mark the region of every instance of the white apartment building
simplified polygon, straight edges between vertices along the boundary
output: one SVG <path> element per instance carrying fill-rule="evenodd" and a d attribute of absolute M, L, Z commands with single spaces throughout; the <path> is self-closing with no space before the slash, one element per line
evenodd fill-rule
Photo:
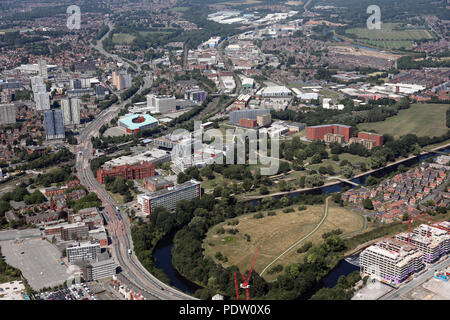
<path fill-rule="evenodd" d="M 141 206 L 141 210 L 149 216 L 153 210 L 158 207 L 163 207 L 170 211 L 174 211 L 178 202 L 184 200 L 191 200 L 195 198 L 201 198 L 201 183 L 195 180 L 191 180 L 182 184 L 162 190 L 146 194 L 139 194 L 137 201 Z"/>
<path fill-rule="evenodd" d="M 439 259 L 440 257 L 449 253 L 450 251 L 450 234 L 446 230 L 438 228 L 438 226 L 450 230 L 450 222 L 442 222 L 442 223 L 431 225 L 422 224 L 411 232 L 410 237 L 410 241 L 412 245 L 417 246 L 417 248 L 425 254 L 425 262 L 432 263 Z M 408 241 L 408 233 L 400 233 L 394 237 L 403 241 Z"/>
<path fill-rule="evenodd" d="M 35 93 L 34 98 L 35 98 L 36 108 L 37 111 L 48 110 L 50 109 L 50 101 L 48 93 L 44 91 L 45 92 L 39 92 Z"/>
<path fill-rule="evenodd" d="M 80 124 L 80 106 L 81 100 L 76 98 L 67 98 L 69 99 L 65 99 L 61 100 L 61 106 L 63 114 L 64 124 L 65 125 L 76 125 Z"/>
<path fill-rule="evenodd" d="M 11 124 L 16 122 L 16 109 L 14 104 L 0 104 L 0 124 L 2 125 L 7 124 Z"/>
<path fill-rule="evenodd" d="M 111 277 L 116 274 L 116 266 L 114 261 L 111 257 L 110 259 L 106 260 L 89 263 L 84 266 L 83 271 L 83 275 L 86 281 L 94 281 L 99 280 L 105 278 Z"/>
<path fill-rule="evenodd" d="M 91 243 L 93 242 L 88 242 L 84 243 L 81 243 L 69 245 L 66 249 L 66 255 L 70 263 L 78 261 L 82 261 L 95 260 L 100 252 L 100 244 L 97 242 Z"/>
<path fill-rule="evenodd" d="M 177 110 L 177 107 L 181 108 L 190 107 L 196 104 L 189 100 L 177 99 L 173 96 L 163 95 L 147 94 L 147 106 L 146 110 L 149 110 L 152 114 L 159 113 L 163 114 L 173 112 Z"/>
<path fill-rule="evenodd" d="M 410 275 L 420 270 L 424 267 L 424 254 L 415 246 L 399 240 L 390 238 L 386 238 L 367 248 L 360 254 L 360 262 L 361 272 L 365 275 L 371 275 L 378 280 L 384 282 L 397 284 L 403 281 Z"/>
<path fill-rule="evenodd" d="M 40 76 L 44 79 L 48 79 L 48 73 L 47 64 L 46 60 L 42 59 L 39 59 L 38 64 L 38 72 L 39 76 Z"/>

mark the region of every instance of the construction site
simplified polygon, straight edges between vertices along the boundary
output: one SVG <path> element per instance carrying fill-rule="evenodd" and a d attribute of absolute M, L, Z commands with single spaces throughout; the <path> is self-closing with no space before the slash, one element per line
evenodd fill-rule
<path fill-rule="evenodd" d="M 433 224 L 423 224 L 411 231 L 412 218 L 408 222 L 410 226 L 408 232 L 398 234 L 391 238 L 385 238 L 370 246 L 363 251 L 360 256 L 360 263 L 362 276 L 370 276 L 375 279 L 394 288 L 398 288 L 403 283 L 407 283 L 425 272 L 429 273 L 431 268 L 439 263 L 440 265 L 447 260 L 450 249 L 450 222 L 446 221 Z M 440 272 L 436 269 L 432 277 L 438 280 L 447 282 L 449 278 L 449 273 L 445 271 Z M 413 219 L 421 220 L 420 216 Z"/>

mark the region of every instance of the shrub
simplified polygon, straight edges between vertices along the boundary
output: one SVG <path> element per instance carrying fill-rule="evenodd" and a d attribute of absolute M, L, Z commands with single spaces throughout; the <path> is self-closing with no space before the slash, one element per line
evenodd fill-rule
<path fill-rule="evenodd" d="M 264 214 L 262 213 L 256 213 L 253 217 L 253 218 L 258 219 L 260 219 L 264 217 Z"/>

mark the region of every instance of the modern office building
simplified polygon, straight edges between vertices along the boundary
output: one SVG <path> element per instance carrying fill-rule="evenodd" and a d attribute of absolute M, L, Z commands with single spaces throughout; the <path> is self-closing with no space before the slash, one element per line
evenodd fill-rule
<path fill-rule="evenodd" d="M 14 104 L 0 104 L 0 125 L 11 124 L 12 124 L 16 122 L 16 108 Z"/>
<path fill-rule="evenodd" d="M 147 100 L 147 108 L 150 108 L 152 114 L 153 113 L 160 113 L 162 114 L 172 112 L 176 110 L 177 104 L 177 99 L 174 97 L 176 96 L 159 95 L 149 94 L 146 96 Z"/>
<path fill-rule="evenodd" d="M 350 126 L 338 124 L 328 124 L 330 125 L 307 126 L 306 129 L 306 138 L 310 140 L 324 140 L 324 137 L 327 133 L 343 135 L 345 140 L 345 141 L 349 141 L 352 135 L 352 127 Z"/>
<path fill-rule="evenodd" d="M 58 109 L 55 109 L 51 110 L 46 110 L 44 113 L 45 122 L 46 136 L 47 140 L 60 139 L 64 139 L 65 135 L 64 126 L 64 122 L 63 118 L 62 111 Z"/>
<path fill-rule="evenodd" d="M 158 120 L 151 116 L 147 114 L 142 115 L 136 114 L 132 114 L 123 117 L 119 119 L 119 126 L 124 128 L 127 133 L 135 133 L 146 129 L 150 129 L 159 125 Z"/>
<path fill-rule="evenodd" d="M 80 99 L 74 98 L 70 98 L 66 99 L 62 99 L 61 102 L 61 108 L 63 113 L 64 125 L 76 125 L 80 124 L 80 103 L 81 103 Z"/>
<path fill-rule="evenodd" d="M 259 116 L 266 115 L 270 115 L 270 110 L 268 109 L 249 109 L 245 110 L 239 110 L 233 111 L 229 113 L 230 124 L 237 125 L 239 125 L 240 120 L 243 119 L 257 120 L 258 115 Z"/>
<path fill-rule="evenodd" d="M 138 202 L 141 206 L 141 210 L 149 216 L 155 208 L 159 207 L 163 207 L 170 211 L 175 210 L 178 202 L 182 200 L 191 200 L 195 198 L 201 199 L 201 183 L 195 180 L 191 180 L 182 184 L 162 190 L 147 194 L 138 194 Z"/>
<path fill-rule="evenodd" d="M 78 243 L 69 245 L 66 249 L 66 255 L 70 263 L 78 261 L 86 261 L 93 260 L 97 259 L 97 255 L 100 254 L 101 250 L 99 242 L 87 242 L 83 243 Z"/>
<path fill-rule="evenodd" d="M 424 268 L 423 258 L 424 254 L 417 247 L 400 240 L 390 238 L 386 238 L 365 249 L 360 255 L 360 262 L 361 272 L 365 275 L 371 275 L 378 280 L 381 281 L 394 284 L 398 284 L 408 278 L 408 276 Z"/>
<path fill-rule="evenodd" d="M 106 183 L 105 182 L 105 178 L 109 176 L 117 177 L 122 176 L 128 180 L 142 179 L 156 175 L 155 174 L 155 168 L 152 162 L 143 161 L 140 163 L 132 165 L 128 164 L 120 165 L 109 169 L 99 168 L 97 171 L 97 181 L 102 184 Z"/>
<path fill-rule="evenodd" d="M 99 280 L 105 278 L 111 277 L 116 274 L 116 266 L 114 261 L 111 257 L 110 259 L 99 261 L 86 263 L 82 268 L 83 274 L 83 278 L 87 281 L 94 281 Z"/>
<path fill-rule="evenodd" d="M 192 89 L 190 90 L 186 90 L 184 95 L 184 99 L 193 101 L 197 103 L 202 102 L 206 99 L 207 95 L 207 92 L 203 90 L 196 89 Z"/>

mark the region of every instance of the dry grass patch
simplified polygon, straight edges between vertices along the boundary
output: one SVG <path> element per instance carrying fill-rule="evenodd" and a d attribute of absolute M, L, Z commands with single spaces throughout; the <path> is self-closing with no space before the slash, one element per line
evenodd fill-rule
<path fill-rule="evenodd" d="M 271 210 L 277 214 L 269 217 L 268 211 L 264 211 L 264 218 L 256 219 L 253 214 L 238 217 L 239 224 L 232 226 L 226 225 L 231 219 L 217 225 L 210 229 L 204 242 L 205 253 L 218 262 L 214 255 L 219 252 L 229 260 L 221 263 L 226 267 L 237 264 L 242 273 L 249 269 L 258 243 L 262 240 L 262 245 L 254 269 L 259 273 L 274 259 L 294 243 L 312 231 L 322 219 L 324 212 L 324 205 L 309 206 L 303 211 L 298 211 L 299 204 L 291 207 L 295 209 L 295 212 L 284 213 L 283 209 L 277 210 Z M 317 231 L 279 259 L 274 265 L 280 264 L 284 266 L 301 260 L 301 255 L 296 251 L 305 241 L 311 241 L 315 244 L 322 242 L 321 235 L 334 229 L 340 228 L 344 234 L 358 230 L 363 226 L 363 220 L 361 216 L 344 208 L 336 207 L 330 207 L 328 216 L 324 223 Z M 220 235 L 216 231 L 222 228 L 226 230 L 235 229 L 240 231 L 235 234 L 225 233 Z M 272 275 L 265 273 L 264 278 L 271 280 L 276 278 L 277 274 Z M 245 233 L 251 237 L 250 242 L 246 239 Z"/>

